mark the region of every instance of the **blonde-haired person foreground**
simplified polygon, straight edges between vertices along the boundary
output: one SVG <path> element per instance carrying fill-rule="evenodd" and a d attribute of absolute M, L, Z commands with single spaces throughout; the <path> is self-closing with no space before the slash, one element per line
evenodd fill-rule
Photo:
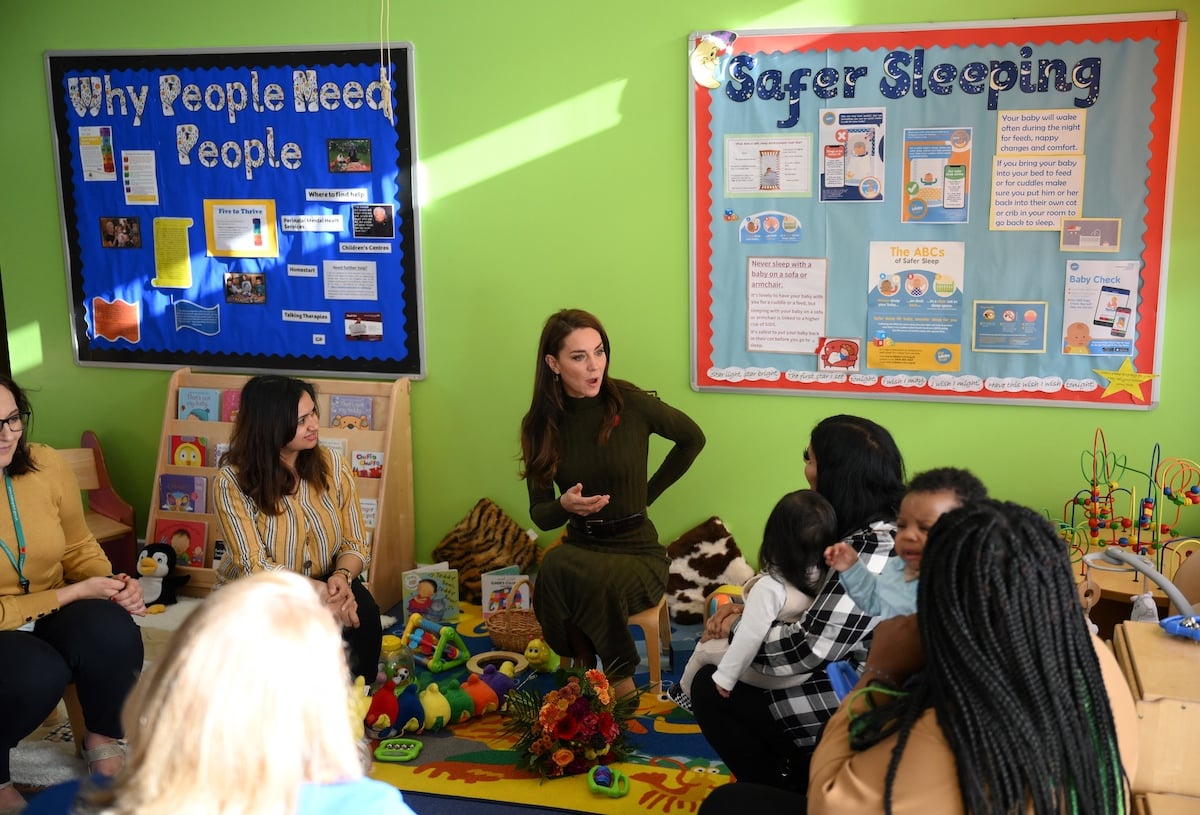
<path fill-rule="evenodd" d="M 349 676 L 340 629 L 307 580 L 288 571 L 258 572 L 216 591 L 186 620 L 165 656 L 148 670 L 123 709 L 129 752 L 126 768 L 109 785 L 101 779 L 54 788 L 32 799 L 26 814 L 92 812 L 108 815 L 188 815 L 316 814 L 359 812 L 389 815 L 414 815 L 396 788 L 364 777 L 362 757 L 348 710 Z"/>

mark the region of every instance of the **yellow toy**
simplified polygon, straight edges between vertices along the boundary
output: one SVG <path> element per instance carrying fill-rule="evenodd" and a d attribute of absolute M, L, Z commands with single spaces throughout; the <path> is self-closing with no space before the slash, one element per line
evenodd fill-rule
<path fill-rule="evenodd" d="M 425 717 L 424 726 L 425 730 L 436 731 L 451 723 L 451 707 L 449 702 L 441 692 L 437 683 L 432 683 L 419 693 L 419 699 L 424 710 Z"/>
<path fill-rule="evenodd" d="M 358 740 L 365 738 L 364 720 L 373 698 L 366 692 L 365 677 L 357 676 L 352 687 L 349 700 L 349 713 L 353 730 Z"/>
<path fill-rule="evenodd" d="M 540 638 L 536 638 L 529 641 L 525 649 L 524 656 L 534 670 L 545 673 L 552 673 L 560 667 L 561 661 L 559 656 Z"/>

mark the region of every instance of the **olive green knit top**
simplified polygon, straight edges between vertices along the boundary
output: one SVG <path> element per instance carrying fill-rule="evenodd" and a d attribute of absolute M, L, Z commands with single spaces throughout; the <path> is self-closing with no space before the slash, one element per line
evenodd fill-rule
<path fill-rule="evenodd" d="M 656 396 L 632 387 L 622 387 L 624 404 L 607 445 L 600 446 L 597 441 L 604 414 L 603 397 L 567 398 L 564 412 L 560 419 L 560 459 L 555 479 L 557 490 L 528 483 L 531 519 L 543 530 L 555 529 L 567 523 L 571 516 L 558 502 L 558 495 L 579 483 L 585 496 L 603 494 L 610 495 L 610 504 L 590 519 L 609 520 L 644 512 L 669 487 L 684 475 L 705 444 L 705 437 L 699 426 L 685 414 L 661 401 Z M 650 437 L 653 433 L 675 443 L 653 474 L 647 478 Z M 620 535 L 613 539 L 623 542 L 659 542 L 653 524 L 647 522 L 642 527 Z M 573 526 L 568 533 L 569 538 L 582 535 Z"/>

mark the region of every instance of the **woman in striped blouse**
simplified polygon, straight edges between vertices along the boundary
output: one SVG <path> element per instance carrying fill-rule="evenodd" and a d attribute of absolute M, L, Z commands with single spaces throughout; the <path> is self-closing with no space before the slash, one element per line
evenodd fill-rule
<path fill-rule="evenodd" d="M 217 570 L 217 586 L 258 571 L 287 569 L 308 577 L 329 611 L 342 624 L 351 671 L 372 681 L 376 675 L 382 635 L 378 605 L 360 579 L 370 560 L 356 487 L 349 464 L 337 453 L 319 445 L 319 415 L 313 385 L 291 377 L 266 375 L 252 378 L 244 386 L 228 452 L 221 457 L 219 473 L 214 477 L 214 503 L 227 551 Z"/>

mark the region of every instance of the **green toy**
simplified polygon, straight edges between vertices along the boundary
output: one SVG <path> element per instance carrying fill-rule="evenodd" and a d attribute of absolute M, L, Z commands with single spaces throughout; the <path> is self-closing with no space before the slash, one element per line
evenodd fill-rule
<path fill-rule="evenodd" d="M 406 762 L 415 759 L 421 751 L 423 746 L 422 742 L 414 738 L 402 737 L 383 739 L 374 751 L 374 755 L 377 760 L 388 762 Z"/>

